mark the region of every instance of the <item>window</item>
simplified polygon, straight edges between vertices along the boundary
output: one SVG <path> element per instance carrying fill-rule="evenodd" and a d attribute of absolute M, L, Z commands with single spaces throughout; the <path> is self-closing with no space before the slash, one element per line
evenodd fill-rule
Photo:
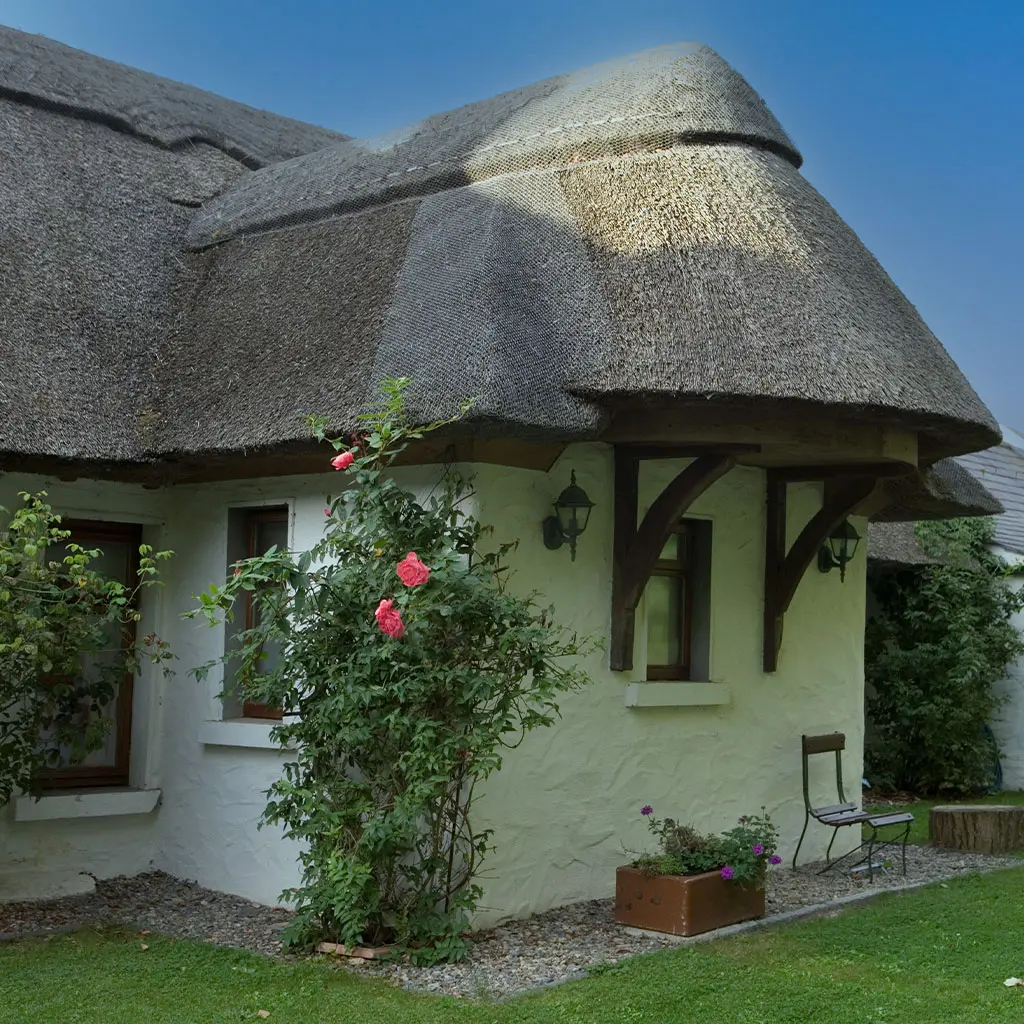
<path fill-rule="evenodd" d="M 229 513 L 229 565 L 244 558 L 256 557 L 275 546 L 280 550 L 287 549 L 289 537 L 289 506 L 269 506 L 234 510 Z M 235 717 L 239 714 L 244 717 L 279 720 L 283 717 L 282 710 L 242 697 L 226 703 L 226 717 Z M 240 631 L 254 628 L 259 625 L 258 612 L 251 594 L 246 593 L 243 608 L 236 619 L 236 629 Z M 274 666 L 279 653 L 278 644 L 265 646 L 263 669 Z M 229 647 L 238 643 L 236 636 L 228 636 Z"/>
<path fill-rule="evenodd" d="M 129 777 L 133 684 L 132 674 L 127 671 L 114 699 L 101 713 L 111 721 L 103 748 L 92 752 L 81 763 L 50 769 L 40 773 L 39 781 L 43 788 L 61 788 L 128 785 Z M 71 531 L 69 542 L 100 550 L 101 555 L 92 562 L 92 569 L 133 588 L 137 582 L 138 549 L 142 539 L 142 527 L 138 524 L 76 520 L 65 520 L 62 527 Z M 111 653 L 105 657 L 115 658 L 118 647 L 124 653 L 135 643 L 135 624 L 123 630 L 121 637 L 111 636 Z M 82 672 L 88 673 L 104 655 L 98 655 L 82 666 Z"/>
<path fill-rule="evenodd" d="M 707 680 L 709 676 L 711 523 L 699 520 L 681 520 L 665 545 L 653 570 L 645 591 L 647 650 L 647 679 L 652 680 Z"/>

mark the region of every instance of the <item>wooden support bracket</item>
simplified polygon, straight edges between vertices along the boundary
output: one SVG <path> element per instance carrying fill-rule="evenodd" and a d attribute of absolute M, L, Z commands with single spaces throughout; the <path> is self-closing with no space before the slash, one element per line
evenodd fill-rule
<path fill-rule="evenodd" d="M 766 557 L 764 587 L 764 634 L 763 663 L 765 672 L 776 672 L 782 636 L 783 620 L 801 579 L 832 531 L 858 507 L 875 489 L 877 476 L 854 476 L 846 480 L 836 481 L 827 489 L 822 506 L 804 527 L 790 548 L 786 551 L 786 499 L 787 477 L 784 471 L 769 471 L 767 475 L 766 540 Z"/>
<path fill-rule="evenodd" d="M 736 464 L 736 454 L 706 454 L 697 458 L 670 482 L 649 509 L 638 529 L 637 516 L 639 463 L 643 453 L 624 447 L 615 447 L 614 548 L 610 666 L 613 670 L 632 669 L 635 610 L 660 553 L 674 527 L 696 498 Z"/>

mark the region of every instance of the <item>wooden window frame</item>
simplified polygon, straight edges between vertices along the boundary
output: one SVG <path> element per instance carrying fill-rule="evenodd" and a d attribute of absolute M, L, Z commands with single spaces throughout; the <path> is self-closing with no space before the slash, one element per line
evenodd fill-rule
<path fill-rule="evenodd" d="M 665 665 L 648 664 L 646 668 L 646 679 L 653 681 L 689 681 L 692 669 L 691 648 L 694 590 L 693 551 L 695 540 L 695 532 L 685 520 L 680 520 L 671 530 L 669 536 L 681 538 L 677 543 L 677 550 L 684 552 L 675 559 L 657 559 L 650 575 L 674 579 L 679 590 L 679 596 L 682 608 L 682 620 L 680 624 L 680 663 Z"/>
<path fill-rule="evenodd" d="M 129 670 L 125 674 L 117 693 L 117 708 L 114 720 L 116 732 L 114 765 L 75 765 L 64 768 L 46 769 L 38 774 L 38 785 L 43 789 L 86 788 L 129 785 L 130 771 L 132 712 L 134 689 L 134 674 Z M 61 524 L 61 528 L 72 531 L 68 541 L 86 546 L 93 544 L 101 548 L 104 540 L 128 544 L 127 586 L 131 590 L 138 579 L 139 547 L 142 542 L 142 525 L 137 523 L 75 519 L 65 519 Z M 124 626 L 123 650 L 134 644 L 136 637 L 136 623 L 130 622 Z"/>
<path fill-rule="evenodd" d="M 282 523 L 289 524 L 291 511 L 288 505 L 245 510 L 246 557 L 251 558 L 263 553 L 257 551 L 258 526 L 264 523 Z M 242 717 L 278 721 L 283 720 L 283 709 L 274 708 L 262 702 L 246 700 L 243 693 L 242 698 Z M 246 592 L 245 597 L 244 621 L 246 631 L 255 627 L 255 605 L 253 592 Z"/>

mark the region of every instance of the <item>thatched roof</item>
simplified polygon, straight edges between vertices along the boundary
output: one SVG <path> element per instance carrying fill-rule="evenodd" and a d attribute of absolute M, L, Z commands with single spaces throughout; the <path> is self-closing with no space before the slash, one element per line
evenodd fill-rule
<path fill-rule="evenodd" d="M 930 468 L 887 481 L 884 485 L 888 500 L 884 508 L 875 518 L 880 522 L 900 522 L 978 516 L 997 515 L 1005 511 L 1000 501 L 954 459 L 944 459 Z"/>
<path fill-rule="evenodd" d="M 801 157 L 752 88 L 710 49 L 691 45 L 661 49 L 545 82 L 426 120 L 385 140 L 349 140 L 92 57 L 48 41 L 5 30 L 0 38 L 0 190 L 13 199 L 0 209 L 0 451 L 99 460 L 161 462 L 283 446 L 303 438 L 302 411 L 324 412 L 338 429 L 348 426 L 385 374 L 414 378 L 413 412 L 426 418 L 450 411 L 466 395 L 478 398 L 470 431 L 550 441 L 601 437 L 612 411 L 662 404 L 697 420 L 739 407 L 797 419 L 808 409 L 917 431 L 926 460 L 990 445 L 997 437 L 995 423 L 935 337 L 849 228 L 798 172 Z"/>
<path fill-rule="evenodd" d="M 903 522 L 891 523 L 873 522 L 869 524 L 867 555 L 870 567 L 884 569 L 911 566 L 938 564 L 938 560 L 925 553 L 916 540 L 914 522 Z"/>

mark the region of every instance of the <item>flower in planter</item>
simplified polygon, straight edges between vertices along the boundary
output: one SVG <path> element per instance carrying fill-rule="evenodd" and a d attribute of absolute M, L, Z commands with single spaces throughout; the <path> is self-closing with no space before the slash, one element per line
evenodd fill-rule
<path fill-rule="evenodd" d="M 740 818 L 738 825 L 726 832 L 715 835 L 703 834 L 688 824 L 679 823 L 670 818 L 660 819 L 655 817 L 649 804 L 640 809 L 651 833 L 657 837 L 660 849 L 658 853 L 642 855 L 632 865 L 650 875 L 694 875 L 717 871 L 723 879 L 758 888 L 763 888 L 767 864 L 779 864 L 782 860 L 775 855 L 779 835 L 763 807 L 760 815 L 745 815 Z"/>

